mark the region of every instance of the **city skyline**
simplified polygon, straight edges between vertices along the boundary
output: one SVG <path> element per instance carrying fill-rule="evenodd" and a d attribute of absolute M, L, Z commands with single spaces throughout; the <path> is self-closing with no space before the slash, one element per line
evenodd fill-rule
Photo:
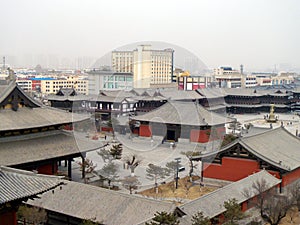
<path fill-rule="evenodd" d="M 144 5 L 137 1 L 116 2 L 84 1 L 42 1 L 30 0 L 25 2 L 17 0 L 3 2 L 4 6 L 1 15 L 1 26 L 4 31 L 0 45 L 0 55 L 17 57 L 21 64 L 24 63 L 23 58 L 29 55 L 35 56 L 50 55 L 67 59 L 76 58 L 90 58 L 97 59 L 115 49 L 128 44 L 143 41 L 160 41 L 170 43 L 181 47 L 193 53 L 211 69 L 223 65 L 230 65 L 236 68 L 241 64 L 245 64 L 245 69 L 256 70 L 274 69 L 275 67 L 300 68 L 300 64 L 297 60 L 297 53 L 300 49 L 298 42 L 299 36 L 300 16 L 296 13 L 300 3 L 294 0 L 284 1 L 238 1 L 234 0 L 226 1 L 191 1 L 187 3 L 176 1 L 166 1 L 162 2 L 154 1 L 150 4 Z"/>

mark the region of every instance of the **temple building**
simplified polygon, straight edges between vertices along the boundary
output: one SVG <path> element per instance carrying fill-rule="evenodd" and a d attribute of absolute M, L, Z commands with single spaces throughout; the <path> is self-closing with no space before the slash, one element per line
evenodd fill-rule
<path fill-rule="evenodd" d="M 86 95 L 78 94 L 76 90 L 73 88 L 62 88 L 55 94 L 49 95 L 46 97 L 47 101 L 51 107 L 57 108 L 71 112 L 78 112 L 85 111 L 85 106 L 84 102 L 89 98 Z"/>
<path fill-rule="evenodd" d="M 282 180 L 280 187 L 281 192 L 286 187 L 294 182 L 299 180 L 300 176 L 300 153 L 299 149 L 300 139 L 291 134 L 283 126 L 278 128 L 259 133 L 255 135 L 242 137 L 217 151 L 205 152 L 200 156 L 195 156 L 193 160 L 201 160 L 202 164 L 202 177 L 231 181 L 237 181 L 246 177 L 258 171 L 265 170 Z"/>
<path fill-rule="evenodd" d="M 203 98 L 199 100 L 200 104 L 212 111 L 218 112 L 225 109 L 227 113 L 232 113 L 237 114 L 244 113 L 248 113 L 269 112 L 271 103 L 275 105 L 275 113 L 284 113 L 293 111 L 297 111 L 300 100 L 298 95 L 299 91 L 298 89 L 287 88 L 283 88 L 279 89 L 275 88 L 264 88 L 266 89 L 258 88 L 257 89 L 251 88 L 240 88 L 236 89 L 232 88 L 208 89 L 198 89 L 197 91 Z"/>
<path fill-rule="evenodd" d="M 196 214 L 201 211 L 204 217 L 209 217 L 211 224 L 224 224 L 224 213 L 226 212 L 226 208 L 224 206 L 224 202 L 234 198 L 240 206 L 242 211 L 244 212 L 252 208 L 254 206 L 251 203 L 255 201 L 256 194 L 253 190 L 248 197 L 245 195 L 244 190 L 252 187 L 254 183 L 262 181 L 260 180 L 265 180 L 267 184 L 266 186 L 262 187 L 262 191 L 265 193 L 272 190 L 276 190 L 278 185 L 280 184 L 281 180 L 275 177 L 263 169 L 262 171 L 252 174 L 236 182 L 231 183 L 208 194 L 202 196 L 196 199 L 183 204 L 178 207 L 182 214 L 180 221 L 180 225 L 190 225 L 192 217 Z M 239 221 L 239 224 L 249 224 L 245 221 Z"/>
<path fill-rule="evenodd" d="M 84 122 L 89 120 L 88 116 L 68 112 L 46 106 L 32 99 L 12 80 L 5 85 L 1 85 L 0 98 L 0 165 L 23 169 L 31 171 L 34 170 L 39 173 L 55 175 L 58 171 L 58 166 L 61 161 L 65 161 L 65 166 L 68 166 L 68 176 L 71 180 L 72 175 L 71 173 L 72 169 L 71 167 L 73 158 L 80 157 L 84 160 L 85 152 L 97 149 L 103 145 L 99 142 L 93 142 L 81 134 L 75 137 L 72 131 L 74 125 L 80 127 Z"/>
<path fill-rule="evenodd" d="M 176 142 L 185 141 L 205 143 L 213 139 L 217 139 L 225 134 L 225 123 L 234 122 L 230 118 L 208 111 L 196 102 L 170 101 L 160 107 L 145 114 L 133 117 L 134 121 L 139 124 L 139 136 L 149 137 L 154 136 L 162 136 L 164 140 L 174 141 Z"/>
<path fill-rule="evenodd" d="M 21 203 L 29 199 L 33 199 L 38 197 L 37 195 L 41 194 L 50 190 L 53 190 L 57 187 L 63 184 L 63 180 L 56 176 L 50 176 L 42 175 L 31 172 L 0 166 L 0 221 L 1 225 L 17 225 L 16 213 Z"/>
<path fill-rule="evenodd" d="M 111 225 L 131 225 L 144 224 L 152 219 L 157 211 L 165 211 L 169 213 L 174 211 L 176 207 L 173 202 L 169 202 L 146 198 L 141 196 L 123 193 L 94 186 L 71 181 L 65 181 L 65 185 L 59 190 L 54 193 L 45 193 L 40 196 L 40 199 L 29 200 L 27 204 L 45 209 L 48 216 L 48 225 L 54 225 L 63 224 L 76 225 L 81 224 L 83 220 L 89 219 L 96 223 Z"/>

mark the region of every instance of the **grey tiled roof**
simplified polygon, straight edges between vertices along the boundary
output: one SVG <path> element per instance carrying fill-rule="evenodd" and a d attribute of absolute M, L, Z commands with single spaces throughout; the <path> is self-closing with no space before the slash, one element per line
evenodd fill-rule
<path fill-rule="evenodd" d="M 204 108 L 200 105 L 193 102 L 170 101 L 166 103 L 160 107 L 140 116 L 133 117 L 133 119 L 140 121 L 154 122 L 161 123 L 175 124 L 188 125 L 200 126 L 209 125 L 218 125 L 227 123 L 233 120 L 213 112 L 210 112 Z"/>
<path fill-rule="evenodd" d="M 240 141 L 241 144 L 252 153 L 258 157 L 266 161 L 275 166 L 283 169 L 287 171 L 291 171 L 299 167 L 300 167 L 300 153 L 299 149 L 300 143 L 300 139 L 293 135 L 284 128 L 280 127 L 266 132 L 251 136 L 242 138 Z"/>
<path fill-rule="evenodd" d="M 105 96 L 116 97 L 120 98 L 121 97 L 123 98 L 128 97 L 132 97 L 136 96 L 132 91 L 118 90 L 109 91 L 107 90 L 102 90 L 100 94 Z"/>
<path fill-rule="evenodd" d="M 18 86 L 15 81 L 11 81 L 8 85 L 0 85 L 0 104 L 14 89 L 18 89 L 18 91 L 25 95 L 33 104 L 37 106 L 41 106 L 41 103 L 38 102 L 33 99 L 24 92 L 23 89 Z"/>
<path fill-rule="evenodd" d="M 262 106 L 266 107 L 270 107 L 270 104 L 228 104 L 227 102 L 226 106 L 229 107 L 233 107 L 248 108 L 255 108 L 264 107 Z M 288 105 L 280 104 L 274 104 L 275 108 L 284 108 L 289 107 Z"/>
<path fill-rule="evenodd" d="M 224 88 L 226 95 L 244 96 L 260 96 L 267 95 L 280 96 L 284 96 L 288 95 L 286 92 L 286 90 L 273 89 L 269 89 L 249 88 Z M 281 91 L 281 93 L 276 93 L 277 91 Z"/>
<path fill-rule="evenodd" d="M 179 90 L 176 88 L 140 88 L 136 89 L 133 89 L 134 92 L 138 94 L 136 95 L 143 96 L 148 96 L 152 97 L 155 96 L 159 96 L 163 97 L 167 99 L 174 100 L 195 100 L 203 98 L 198 92 L 194 91 L 189 91 Z"/>
<path fill-rule="evenodd" d="M 182 205 L 179 208 L 187 215 L 184 219 L 185 222 L 189 221 L 188 225 L 191 221 L 192 216 L 198 212 L 203 212 L 204 216 L 211 218 L 221 214 L 221 213 L 225 212 L 224 202 L 230 199 L 235 198 L 239 204 L 255 196 L 255 192 L 250 192 L 250 196 L 246 197 L 243 193 L 245 189 L 251 188 L 253 183 L 257 181 L 265 180 L 267 184 L 267 190 L 275 186 L 282 181 L 278 179 L 264 170 L 261 171 L 256 173 L 236 182 L 229 184 L 222 188 L 216 190 L 197 199 Z"/>
<path fill-rule="evenodd" d="M 54 188 L 63 183 L 63 182 L 59 177 L 55 176 L 51 176 L 36 174 L 35 173 L 21 170 L 0 166 L 0 205 L 9 202 L 17 200 L 23 200 L 27 198 L 36 196 L 36 195 L 44 192 Z"/>
<path fill-rule="evenodd" d="M 64 156 L 68 156 L 74 154 L 91 150 L 97 149 L 103 146 L 103 143 L 99 141 L 89 139 L 85 137 L 77 135 L 74 137 L 72 133 L 60 131 L 48 131 L 46 132 L 41 132 L 34 134 L 28 134 L 26 135 L 9 137 L 0 139 L 0 165 L 4 165 L 8 166 L 34 162 L 37 161 L 50 159 Z"/>
<path fill-rule="evenodd" d="M 0 85 L 0 102 L 2 102 L 7 96 L 11 91 L 13 91 L 16 86 L 17 85 L 13 82 L 8 83 L 10 84 L 4 85 Z"/>
<path fill-rule="evenodd" d="M 201 89 L 198 89 L 197 92 L 208 99 L 213 98 L 221 98 L 225 96 L 226 95 L 224 89 L 220 88 L 205 88 Z"/>
<path fill-rule="evenodd" d="M 280 89 L 269 89 L 249 88 L 206 88 L 204 89 L 198 89 L 197 92 L 209 99 L 210 98 L 218 98 L 228 96 L 257 96 L 257 97 L 265 95 L 280 96 L 287 96 L 288 94 L 285 89 L 279 91 L 283 92 L 281 93 L 275 93 Z"/>
<path fill-rule="evenodd" d="M 113 191 L 90 185 L 73 182 L 67 182 L 62 188 L 54 193 L 44 193 L 40 199 L 30 200 L 28 202 L 29 204 L 45 208 L 46 209 L 78 218 L 87 219 L 93 218 L 98 222 L 109 225 L 131 225 L 140 224 L 152 218 L 157 211 L 164 211 L 171 212 L 176 208 L 172 203 L 149 199 L 142 197 Z"/>
<path fill-rule="evenodd" d="M 82 115 L 74 113 L 70 113 L 65 111 L 49 107 L 41 107 L 34 108 L 24 107 L 20 108 L 16 111 L 12 111 L 11 109 L 0 109 L 0 131 L 16 130 L 21 129 L 34 128 L 54 125 L 65 124 L 69 123 L 82 121 L 88 119 L 87 115 Z"/>
<path fill-rule="evenodd" d="M 159 92 L 162 96 L 168 99 L 175 100 L 195 100 L 204 98 L 200 94 L 195 91 L 189 91 L 179 90 L 171 88 L 168 88 L 164 89 L 160 89 Z"/>
<path fill-rule="evenodd" d="M 81 101 L 88 100 L 89 98 L 88 96 L 84 95 L 78 95 L 72 96 L 68 95 L 62 96 L 56 95 L 52 94 L 54 95 L 48 95 L 46 98 L 51 101 L 55 100 L 58 101 Z"/>
<path fill-rule="evenodd" d="M 201 156 L 201 158 L 206 158 L 219 153 L 226 151 L 234 145 L 238 143 L 246 149 L 255 156 L 268 163 L 278 168 L 282 169 L 286 171 L 292 171 L 300 167 L 300 153 L 299 149 L 300 143 L 300 139 L 289 132 L 283 127 L 280 127 L 275 129 L 269 130 L 265 132 L 259 132 L 258 134 L 245 137 L 239 139 L 218 151 L 208 153 Z"/>
<path fill-rule="evenodd" d="M 14 111 L 10 109 L 0 109 L 0 131 L 6 131 L 23 129 L 43 127 L 46 126 L 65 124 L 69 123 L 82 121 L 88 119 L 88 117 L 84 115 L 74 114 L 54 108 L 43 106 L 39 103 L 29 97 L 15 82 L 11 82 L 8 86 L 5 86 L 5 89 L 1 89 L 4 87 L 0 87 L 0 102 L 2 102 L 10 93 L 16 89 L 20 92 L 25 95 L 28 100 L 32 102 L 36 107 L 31 108 L 29 107 L 19 107 L 17 111 Z"/>
<path fill-rule="evenodd" d="M 263 133 L 267 131 L 270 131 L 270 128 L 266 127 L 250 127 L 247 131 L 247 129 L 242 130 L 241 135 L 241 136 L 246 137 L 247 137 Z"/>
<path fill-rule="evenodd" d="M 90 95 L 89 97 L 89 101 L 102 102 L 119 103 L 121 103 L 124 99 L 125 101 L 125 97 L 116 95 L 117 96 L 113 96 L 97 95 Z"/>

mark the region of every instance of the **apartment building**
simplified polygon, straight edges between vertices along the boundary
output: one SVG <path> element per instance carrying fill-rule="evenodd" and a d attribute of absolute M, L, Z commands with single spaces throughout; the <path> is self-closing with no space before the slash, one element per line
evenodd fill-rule
<path fill-rule="evenodd" d="M 270 79 L 272 79 L 272 85 L 279 85 L 290 84 L 294 82 L 294 75 L 295 77 L 294 73 L 280 72 L 277 76 L 274 76 Z"/>
<path fill-rule="evenodd" d="M 213 74 L 217 83 L 217 86 L 225 88 L 240 88 L 242 85 L 242 75 L 239 70 L 235 70 L 231 67 L 221 67 L 214 69 Z"/>
<path fill-rule="evenodd" d="M 88 95 L 88 81 L 87 77 L 75 76 L 66 76 L 68 77 L 63 77 L 59 79 L 42 79 L 40 83 L 40 88 L 42 93 L 47 94 L 52 94 L 57 93 L 60 89 L 61 88 L 73 88 L 77 91 L 76 92 L 81 94 Z"/>
<path fill-rule="evenodd" d="M 213 74 L 214 76 L 225 75 L 239 75 L 241 74 L 239 70 L 235 70 L 231 67 L 226 66 L 224 67 L 223 65 L 222 67 L 216 68 L 213 70 Z"/>
<path fill-rule="evenodd" d="M 32 80 L 24 79 L 17 79 L 16 82 L 20 88 L 21 87 L 24 91 L 28 91 L 28 92 L 32 91 Z"/>
<path fill-rule="evenodd" d="M 132 51 L 112 51 L 112 67 L 115 72 L 129 73 L 133 73 L 133 83 L 135 88 L 148 88 L 152 85 L 161 84 L 168 84 L 172 83 L 173 77 L 173 66 L 174 50 L 172 49 L 155 50 L 151 48 L 151 45 L 140 45 Z"/>
<path fill-rule="evenodd" d="M 255 75 L 254 75 L 248 74 L 250 75 L 246 75 L 242 76 L 242 87 L 249 88 L 258 86 L 257 85 L 257 80 Z"/>

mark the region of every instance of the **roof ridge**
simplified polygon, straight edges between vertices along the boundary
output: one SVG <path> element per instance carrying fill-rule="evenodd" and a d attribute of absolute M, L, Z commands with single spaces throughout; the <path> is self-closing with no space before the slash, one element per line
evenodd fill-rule
<path fill-rule="evenodd" d="M 47 131 L 35 133 L 31 133 L 17 136 L 11 136 L 0 138 L 0 143 L 2 143 L 14 141 L 21 141 L 25 140 L 38 138 L 42 137 L 46 137 L 55 135 L 60 134 L 70 134 L 66 132 L 61 130 L 49 130 Z"/>
<path fill-rule="evenodd" d="M 100 190 L 100 191 L 115 195 L 119 195 L 130 198 L 140 199 L 144 199 L 144 200 L 158 203 L 168 205 L 172 205 L 175 203 L 169 202 L 168 202 L 160 200 L 153 199 L 146 197 L 145 197 L 141 195 L 133 195 L 116 191 L 110 190 L 103 188 L 87 184 L 85 184 L 77 182 L 71 181 L 67 181 L 66 184 L 71 183 L 73 186 L 73 184 L 78 185 L 85 185 L 85 187 L 87 187 L 93 190 Z"/>
<path fill-rule="evenodd" d="M 241 140 L 246 139 L 247 139 L 258 136 L 258 135 L 262 135 L 268 133 L 272 133 L 276 131 L 281 129 L 282 127 L 281 126 L 279 127 L 267 130 L 263 132 L 249 136 L 243 137 L 241 137 Z"/>
<path fill-rule="evenodd" d="M 20 169 L 4 166 L 0 166 L 0 172 L 3 171 L 7 172 L 12 173 L 20 174 L 28 176 L 35 177 L 57 179 L 62 179 L 65 177 L 63 176 L 49 175 L 36 173 L 32 171 L 28 171 Z"/>
<path fill-rule="evenodd" d="M 223 187 L 213 191 L 209 193 L 199 197 L 195 199 L 180 206 L 181 207 L 183 207 L 192 203 L 199 200 L 200 199 L 206 198 L 214 194 L 229 188 L 233 186 L 237 185 L 244 182 L 246 178 L 247 180 L 249 177 L 256 176 L 261 173 L 261 174 L 265 173 L 268 176 L 270 176 L 281 181 L 281 180 L 275 177 L 268 172 L 269 171 L 264 170 L 260 170 L 260 171 L 253 173 L 244 178 L 226 185 Z"/>

